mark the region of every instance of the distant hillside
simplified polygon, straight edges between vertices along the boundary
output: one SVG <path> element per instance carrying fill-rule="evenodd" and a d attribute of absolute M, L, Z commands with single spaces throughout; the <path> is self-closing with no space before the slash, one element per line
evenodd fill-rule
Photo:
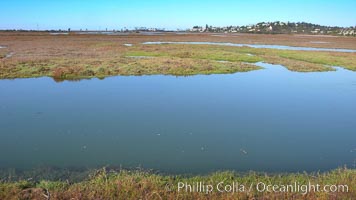
<path fill-rule="evenodd" d="M 194 32 L 214 32 L 219 33 L 223 32 L 238 33 L 260 33 L 281 34 L 307 34 L 330 35 L 339 35 L 352 36 L 356 36 L 356 27 L 349 27 L 349 28 L 333 26 L 333 27 L 329 26 L 325 26 L 314 24 L 302 22 L 295 23 L 289 22 L 283 22 L 278 21 L 274 22 L 261 22 L 253 25 L 241 26 L 237 26 L 215 27 L 207 25 L 205 27 L 199 26 L 195 26 L 189 31 Z"/>

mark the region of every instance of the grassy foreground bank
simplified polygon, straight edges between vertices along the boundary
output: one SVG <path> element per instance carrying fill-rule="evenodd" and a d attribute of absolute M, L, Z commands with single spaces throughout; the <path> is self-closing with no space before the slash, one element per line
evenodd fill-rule
<path fill-rule="evenodd" d="M 340 169 L 322 173 L 297 173 L 275 174 L 265 174 L 253 172 L 245 174 L 240 174 L 232 172 L 218 172 L 204 176 L 169 176 L 140 171 L 126 171 L 114 172 L 103 169 L 98 171 L 90 176 L 87 180 L 76 183 L 45 181 L 33 182 L 29 181 L 3 182 L 0 183 L 0 199 L 108 199 L 351 199 L 356 197 L 356 169 Z M 320 184 L 320 191 L 305 191 L 301 187 L 301 191 L 291 192 L 261 192 L 257 190 L 257 183 L 262 183 L 266 185 L 293 185 L 296 183 L 299 185 Z M 195 192 L 191 192 L 185 188 L 177 189 L 184 184 L 190 184 L 193 186 L 200 182 L 204 185 L 211 185 L 215 188 L 208 195 L 206 191 Z M 235 192 L 229 191 L 229 185 L 237 184 L 239 189 Z M 337 185 L 338 188 L 330 187 L 330 185 Z M 263 189 L 261 184 L 259 189 Z M 334 192 L 329 191 L 338 189 Z M 245 187 L 243 191 L 242 185 Z"/>

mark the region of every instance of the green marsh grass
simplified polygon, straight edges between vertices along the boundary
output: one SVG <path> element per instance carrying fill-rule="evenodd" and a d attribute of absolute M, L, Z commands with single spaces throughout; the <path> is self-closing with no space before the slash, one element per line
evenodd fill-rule
<path fill-rule="evenodd" d="M 281 199 L 279 198 L 288 199 L 351 199 L 356 196 L 356 170 L 342 168 L 328 172 L 322 173 L 289 173 L 271 174 L 254 172 L 250 172 L 242 174 L 230 171 L 221 172 L 217 172 L 207 175 L 196 176 L 186 175 L 166 175 L 151 173 L 153 172 L 123 170 L 118 172 L 114 171 L 109 171 L 104 168 L 95 172 L 86 179 L 80 182 L 72 183 L 65 181 L 47 181 L 43 180 L 38 182 L 25 181 L 11 182 L 0 182 L 0 199 L 38 199 L 50 195 L 51 199 Z M 250 192 L 222 193 L 215 190 L 211 193 L 207 194 L 203 192 L 178 192 L 178 182 L 189 183 L 201 182 L 214 185 L 222 181 L 226 184 L 232 184 L 233 182 L 245 185 L 256 184 L 260 182 L 267 184 L 289 185 L 296 182 L 300 184 L 318 184 L 322 185 L 330 184 L 347 185 L 350 191 L 328 192 L 311 192 L 306 194 L 301 192 L 274 193 L 268 192 L 259 192 L 256 190 L 251 190 Z"/>
<path fill-rule="evenodd" d="M 332 71 L 336 70 L 331 66 L 339 66 L 347 69 L 356 71 L 356 53 L 324 52 L 298 51 L 267 49 L 261 49 L 246 47 L 237 47 L 206 45 L 185 45 L 177 44 L 155 45 L 143 45 L 137 44 L 131 47 L 127 47 L 110 42 L 90 44 L 90 56 L 76 56 L 75 49 L 73 54 L 57 56 L 42 57 L 19 58 L 16 55 L 8 59 L 2 59 L 0 67 L 0 78 L 25 78 L 46 76 L 58 79 L 70 79 L 91 78 L 95 77 L 102 78 L 109 76 L 124 75 L 155 75 L 157 74 L 181 76 L 203 74 L 226 74 L 240 72 L 244 72 L 261 69 L 253 64 L 257 62 L 263 62 L 282 65 L 291 71 L 302 72 L 317 72 Z"/>

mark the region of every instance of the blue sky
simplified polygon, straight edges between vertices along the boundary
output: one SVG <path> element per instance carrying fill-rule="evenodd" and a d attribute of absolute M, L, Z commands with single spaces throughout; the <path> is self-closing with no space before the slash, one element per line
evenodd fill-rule
<path fill-rule="evenodd" d="M 112 29 L 120 29 L 124 27 L 130 28 L 143 26 L 148 27 L 155 27 L 171 29 L 180 28 L 188 28 L 194 25 L 203 25 L 207 24 L 215 26 L 236 25 L 245 25 L 265 21 L 291 21 L 296 22 L 303 21 L 325 25 L 356 26 L 356 0 L 340 0 L 336 1 L 326 0 L 301 0 L 297 1 L 293 0 L 276 0 L 272 1 L 254 0 L 179 0 L 83 0 L 1 0 L 0 15 L 0 29 L 37 29 L 37 24 L 40 29 L 65 29 L 69 28 L 76 29 L 103 29 L 107 28 Z"/>

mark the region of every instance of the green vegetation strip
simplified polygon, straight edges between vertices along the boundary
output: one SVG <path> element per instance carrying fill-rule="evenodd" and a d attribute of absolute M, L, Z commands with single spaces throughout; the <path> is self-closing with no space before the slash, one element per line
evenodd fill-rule
<path fill-rule="evenodd" d="M 43 199 L 44 197 L 52 199 L 322 199 L 351 199 L 356 196 L 356 170 L 352 169 L 338 169 L 330 172 L 322 173 L 310 173 L 263 174 L 261 173 L 251 172 L 244 174 L 240 174 L 232 172 L 218 172 L 204 176 L 184 176 L 162 175 L 140 171 L 124 171 L 116 172 L 103 169 L 96 172 L 90 176 L 87 180 L 76 183 L 70 183 L 66 181 L 45 181 L 33 182 L 29 181 L 5 182 L 0 182 L 0 199 Z M 344 186 L 334 191 L 306 191 L 302 189 L 294 192 L 277 192 L 259 191 L 255 188 L 258 183 L 262 183 L 266 185 L 291 185 L 295 184 L 302 185 L 315 185 L 319 184 L 322 190 L 327 185 L 340 185 Z M 195 190 L 195 192 L 188 191 L 184 188 L 178 189 L 183 184 L 194 184 L 200 182 L 204 185 L 214 185 L 214 191 L 210 192 Z M 233 183 L 238 184 L 241 191 L 233 191 L 220 192 L 215 186 L 223 182 L 221 186 L 232 185 Z M 246 186 L 245 191 L 242 191 L 241 185 Z M 219 188 L 225 191 L 225 186 Z M 252 184 L 252 190 L 249 189 Z"/>
<path fill-rule="evenodd" d="M 334 71 L 333 66 L 339 66 L 351 70 L 356 71 L 356 53 L 324 52 L 298 51 L 267 49 L 261 49 L 245 47 L 236 47 L 205 45 L 186 45 L 178 44 L 156 45 L 135 45 L 132 47 L 123 47 L 120 44 L 120 49 L 115 49 L 118 45 L 110 43 L 99 43 L 91 48 L 96 48 L 101 47 L 94 53 L 98 56 L 70 56 L 65 54 L 58 56 L 52 56 L 44 57 L 38 56 L 34 53 L 24 58 L 19 57 L 15 51 L 15 56 L 8 59 L 2 58 L 0 64 L 0 78 L 25 78 L 47 76 L 57 79 L 74 79 L 98 77 L 103 78 L 108 76 L 125 75 L 153 75 L 158 74 L 184 76 L 186 75 L 209 74 L 223 74 L 241 72 L 262 69 L 253 64 L 257 62 L 263 62 L 282 65 L 292 71 L 303 72 L 313 72 Z M 0 57 L 4 57 L 5 53 L 1 52 Z"/>

